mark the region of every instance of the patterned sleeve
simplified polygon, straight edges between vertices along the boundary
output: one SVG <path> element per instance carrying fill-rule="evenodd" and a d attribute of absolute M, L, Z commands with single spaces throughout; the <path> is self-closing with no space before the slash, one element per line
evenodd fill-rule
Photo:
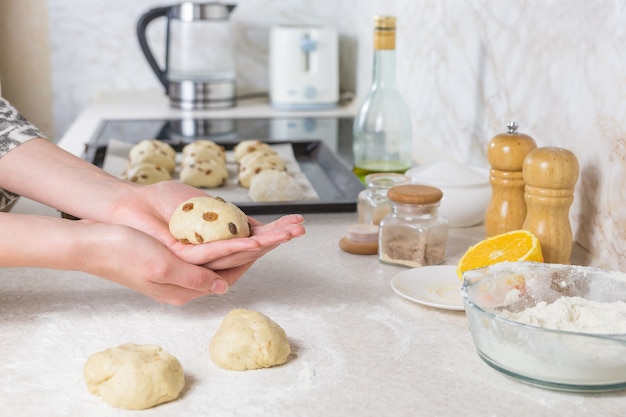
<path fill-rule="evenodd" d="M 39 137 L 44 138 L 40 131 L 17 112 L 17 110 L 4 99 L 0 96 L 0 159 L 14 148 L 27 141 Z M 0 189 L 0 210 L 6 207 L 16 199 L 17 195 L 8 191 Z"/>

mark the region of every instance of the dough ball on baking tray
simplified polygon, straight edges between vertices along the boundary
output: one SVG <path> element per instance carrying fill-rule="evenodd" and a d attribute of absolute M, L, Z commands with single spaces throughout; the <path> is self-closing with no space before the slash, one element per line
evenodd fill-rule
<path fill-rule="evenodd" d="M 253 177 L 250 182 L 249 195 L 252 200 L 256 202 L 281 202 L 302 200 L 303 194 L 303 190 L 298 180 L 287 172 L 270 169 L 262 171 Z"/>

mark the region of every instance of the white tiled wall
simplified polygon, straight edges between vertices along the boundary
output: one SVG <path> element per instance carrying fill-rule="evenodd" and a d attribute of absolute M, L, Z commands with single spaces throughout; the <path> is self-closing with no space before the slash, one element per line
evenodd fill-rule
<path fill-rule="evenodd" d="M 394 1 L 374 0 L 240 0 L 233 16 L 237 47 L 238 85 L 241 93 L 267 91 L 267 40 L 270 26 L 281 23 L 323 23 L 337 27 L 340 37 L 342 88 L 363 94 L 371 76 L 371 17 L 380 12 L 398 15 L 398 82 L 412 110 L 416 161 L 447 155 L 464 162 L 485 166 L 485 148 L 490 138 L 505 130 L 507 121 L 516 119 L 521 131 L 534 137 L 540 146 L 551 145 L 570 148 L 579 158 L 581 171 L 571 216 L 576 240 L 599 256 L 608 266 L 626 270 L 626 100 L 626 4 L 618 0 L 561 1 L 557 0 L 398 0 Z M 159 84 L 142 57 L 135 36 L 135 20 L 146 9 L 164 2 L 152 0 L 91 0 L 50 0 L 52 78 L 58 135 L 62 133 L 92 97 L 102 90 L 159 88 Z M 156 49 L 162 48 L 163 33 L 157 28 L 149 33 Z"/>

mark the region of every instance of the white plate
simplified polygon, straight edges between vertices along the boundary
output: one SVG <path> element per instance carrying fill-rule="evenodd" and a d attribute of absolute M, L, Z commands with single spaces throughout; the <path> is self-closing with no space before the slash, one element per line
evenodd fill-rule
<path fill-rule="evenodd" d="M 461 294 L 462 281 L 456 276 L 456 267 L 453 265 L 437 265 L 435 266 L 427 266 L 404 271 L 394 276 L 391 281 L 391 286 L 394 291 L 401 296 L 409 300 L 432 307 L 449 310 L 463 311 L 464 309 Z"/>

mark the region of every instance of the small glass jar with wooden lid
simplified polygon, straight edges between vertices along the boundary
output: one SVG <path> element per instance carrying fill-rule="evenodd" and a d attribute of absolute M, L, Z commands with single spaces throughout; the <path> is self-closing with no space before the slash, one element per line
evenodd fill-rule
<path fill-rule="evenodd" d="M 422 266 L 440 264 L 445 259 L 448 235 L 448 220 L 437 212 L 444 193 L 440 189 L 431 186 L 410 184 L 392 187 L 387 191 L 387 196 L 391 205 L 391 212 L 381 220 L 379 238 L 379 260 L 384 263 L 400 265 L 413 268 Z"/>

